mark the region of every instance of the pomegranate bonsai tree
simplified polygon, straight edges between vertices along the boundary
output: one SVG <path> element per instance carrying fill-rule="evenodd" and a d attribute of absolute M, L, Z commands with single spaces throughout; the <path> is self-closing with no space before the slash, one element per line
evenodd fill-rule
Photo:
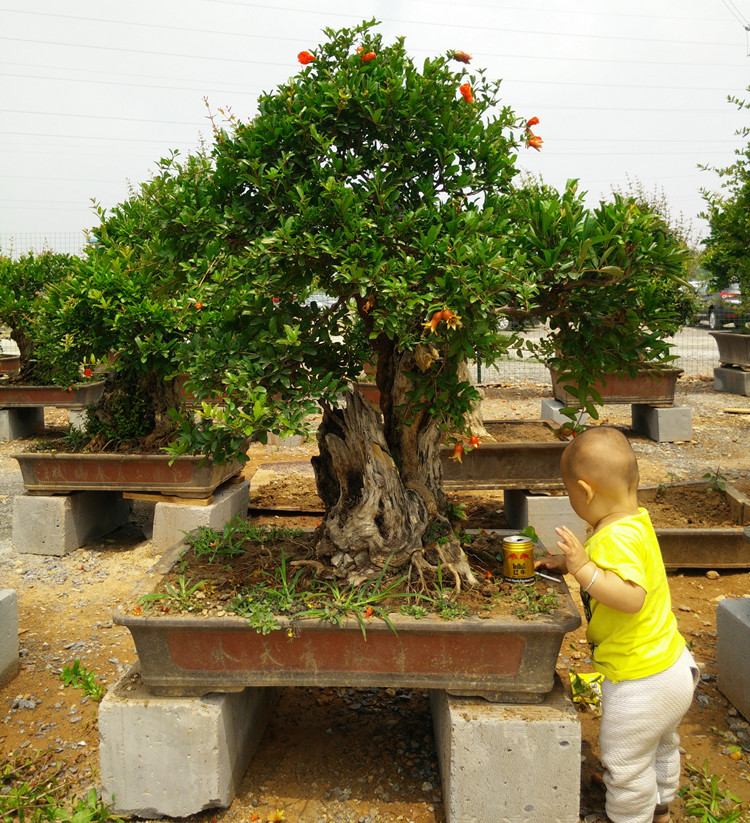
<path fill-rule="evenodd" d="M 350 29 L 326 30 L 327 41 L 290 59 L 298 66 L 288 82 L 259 98 L 257 115 L 247 122 L 221 111 L 215 116 L 213 146 L 183 159 L 176 155 L 163 159 L 156 174 L 102 218 L 78 282 L 61 284 L 53 300 L 82 355 L 117 351 L 115 367 L 142 395 L 182 373 L 197 404 L 181 411 L 172 391 L 161 394 L 159 416 L 172 453 L 203 453 L 219 459 L 241 455 L 249 437 L 301 432 L 311 414 L 321 414 L 314 470 L 326 513 L 318 533 L 317 552 L 342 577 L 355 582 L 377 574 L 385 563 L 429 577 L 439 564 L 456 582 L 475 580 L 446 517 L 439 448 L 451 442 L 456 460 L 471 446 L 467 415 L 480 398 L 464 364 L 478 357 L 489 365 L 532 343 L 498 331 L 501 316 L 549 320 L 552 338 L 541 345 L 540 357 L 573 358 L 583 393 L 600 372 L 643 358 L 662 363 L 670 356 L 662 337 L 676 322 L 656 287 L 679 275 L 685 255 L 660 218 L 622 197 L 588 210 L 574 181 L 561 194 L 544 185 L 514 185 L 518 152 L 544 148 L 532 111 L 520 118 L 500 101 L 500 83 L 469 67 L 470 56 L 461 50 L 414 63 L 401 40 L 386 44 L 372 21 Z M 366 363 L 374 366 L 381 408 L 368 404 L 355 385 Z"/>

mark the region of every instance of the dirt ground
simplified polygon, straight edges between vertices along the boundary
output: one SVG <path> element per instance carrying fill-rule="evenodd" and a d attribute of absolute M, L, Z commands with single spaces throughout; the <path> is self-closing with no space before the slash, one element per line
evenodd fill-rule
<path fill-rule="evenodd" d="M 18 676 L 0 688 L 0 756 L 50 747 L 67 766 L 66 776 L 79 796 L 98 783 L 97 704 L 60 680 L 61 668 L 77 659 L 105 686 L 114 683 L 136 658 L 128 631 L 112 624 L 112 612 L 155 561 L 149 539 L 154 504 L 138 503 L 129 525 L 62 558 L 16 554 L 10 544 L 12 497 L 24 491 L 12 453 L 27 447 L 31 442 L 0 443 L 0 588 L 15 589 L 19 600 L 21 667 Z M 235 823 L 272 820 L 277 809 L 291 823 L 444 823 L 445 816 L 427 695 L 419 690 L 283 689 L 278 707 L 231 808 L 193 815 L 189 821 Z M 746 571 L 719 570 L 718 576 L 685 569 L 669 574 L 674 611 L 703 673 L 696 698 L 680 730 L 686 761 L 724 778 L 724 786 L 750 802 L 750 727 L 717 689 L 715 607 L 723 597 L 750 596 L 750 560 Z M 715 393 L 707 378 L 679 382 L 676 402 L 692 408 L 693 437 L 689 441 L 657 444 L 631 431 L 629 406 L 606 406 L 601 420 L 623 428 L 637 453 L 643 483 L 660 483 L 718 473 L 747 494 L 750 489 L 750 414 L 726 413 L 726 409 L 750 408 L 750 398 Z M 315 525 L 319 504 L 310 483 L 309 457 L 316 451 L 314 439 L 305 445 L 251 446 L 245 474 L 252 478 L 251 505 L 263 507 L 280 502 L 311 510 L 309 515 L 298 518 L 269 514 L 256 515 L 258 522 Z M 539 418 L 541 398 L 550 396 L 549 385 L 526 384 L 488 387 L 483 409 L 485 419 Z M 589 711 L 581 711 L 583 746 L 581 804 L 588 808 L 602 806 L 602 790 L 590 780 L 598 767 L 598 718 Z M 591 671 L 583 627 L 565 638 L 557 668 L 566 683 L 569 671 Z M 502 491 L 465 495 L 471 513 L 502 522 Z M 48 426 L 64 423 L 64 413 L 47 409 Z M 687 820 L 678 801 L 673 808 L 676 823 Z M 743 747 L 740 760 L 730 758 L 732 744 Z M 571 583 L 573 599 L 581 608 L 576 583 Z M 280 496 L 291 488 L 293 497 Z"/>

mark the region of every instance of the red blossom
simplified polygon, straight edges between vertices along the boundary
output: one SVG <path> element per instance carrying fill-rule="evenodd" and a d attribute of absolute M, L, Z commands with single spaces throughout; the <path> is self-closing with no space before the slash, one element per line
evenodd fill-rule
<path fill-rule="evenodd" d="M 356 48 L 356 52 L 359 54 L 360 54 L 364 51 L 364 47 L 360 45 Z"/>
<path fill-rule="evenodd" d="M 459 88 L 460 93 L 464 98 L 466 102 L 470 103 L 474 101 L 472 90 L 470 84 L 467 82 L 462 84 Z"/>
<path fill-rule="evenodd" d="M 542 138 L 530 132 L 528 132 L 526 139 L 527 148 L 533 148 L 540 152 L 543 142 Z"/>
<path fill-rule="evenodd" d="M 462 458 L 464 450 L 463 443 L 459 442 L 455 444 L 453 453 L 449 459 L 462 463 Z"/>
<path fill-rule="evenodd" d="M 475 447 L 475 448 L 479 447 L 479 440 L 477 436 L 472 434 L 470 438 L 470 446 Z"/>
<path fill-rule="evenodd" d="M 306 65 L 316 60 L 316 57 L 308 51 L 301 51 L 298 55 L 298 60 L 301 64 Z"/>
<path fill-rule="evenodd" d="M 370 606 L 369 606 L 364 609 L 364 616 L 366 617 L 370 617 L 374 613 L 374 609 Z"/>
<path fill-rule="evenodd" d="M 377 54 L 373 51 L 370 51 L 362 54 L 361 58 L 362 62 L 368 63 L 376 58 Z"/>
<path fill-rule="evenodd" d="M 201 310 L 203 307 L 203 303 L 199 301 L 197 302 L 196 302 L 195 306 L 197 310 Z"/>
<path fill-rule="evenodd" d="M 471 62 L 472 56 L 464 51 L 460 50 L 456 50 L 453 54 L 453 59 L 459 62 L 467 64 Z"/>
<path fill-rule="evenodd" d="M 436 329 L 440 322 L 443 317 L 443 311 L 439 311 L 434 313 L 430 321 L 422 324 L 424 328 L 429 329 L 430 333 L 435 333 Z"/>
<path fill-rule="evenodd" d="M 535 125 L 538 125 L 540 122 L 539 118 L 536 116 L 531 117 L 526 123 L 526 128 L 528 129 Z"/>
<path fill-rule="evenodd" d="M 86 377 L 91 377 L 93 373 L 91 369 L 87 367 L 83 369 L 83 376 Z"/>

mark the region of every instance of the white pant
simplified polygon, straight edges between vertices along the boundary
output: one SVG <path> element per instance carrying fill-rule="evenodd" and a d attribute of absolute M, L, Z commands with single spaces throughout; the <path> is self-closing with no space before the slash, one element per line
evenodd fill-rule
<path fill-rule="evenodd" d="M 698 679 L 698 667 L 686 647 L 679 659 L 667 670 L 648 677 L 614 683 L 605 678 L 602 684 L 602 715 L 599 739 L 606 791 L 606 813 L 613 823 L 651 823 L 656 803 L 671 803 L 679 790 L 680 764 L 678 725 L 690 706 Z"/>

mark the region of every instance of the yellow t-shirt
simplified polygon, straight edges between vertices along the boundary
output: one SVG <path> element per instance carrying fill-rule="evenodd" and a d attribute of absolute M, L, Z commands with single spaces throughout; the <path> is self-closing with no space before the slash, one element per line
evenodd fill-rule
<path fill-rule="evenodd" d="M 621 519 L 604 527 L 586 542 L 585 548 L 590 559 L 603 569 L 610 569 L 627 581 L 631 581 L 646 590 L 645 602 L 639 612 L 630 614 L 605 606 L 586 593 L 582 593 L 588 623 L 587 638 L 593 647 L 592 657 L 594 668 L 614 682 L 641 678 L 664 671 L 676 661 L 685 646 L 685 640 L 678 631 L 676 619 L 671 609 L 671 597 L 658 541 L 646 509 L 639 507 L 639 514 Z"/>

